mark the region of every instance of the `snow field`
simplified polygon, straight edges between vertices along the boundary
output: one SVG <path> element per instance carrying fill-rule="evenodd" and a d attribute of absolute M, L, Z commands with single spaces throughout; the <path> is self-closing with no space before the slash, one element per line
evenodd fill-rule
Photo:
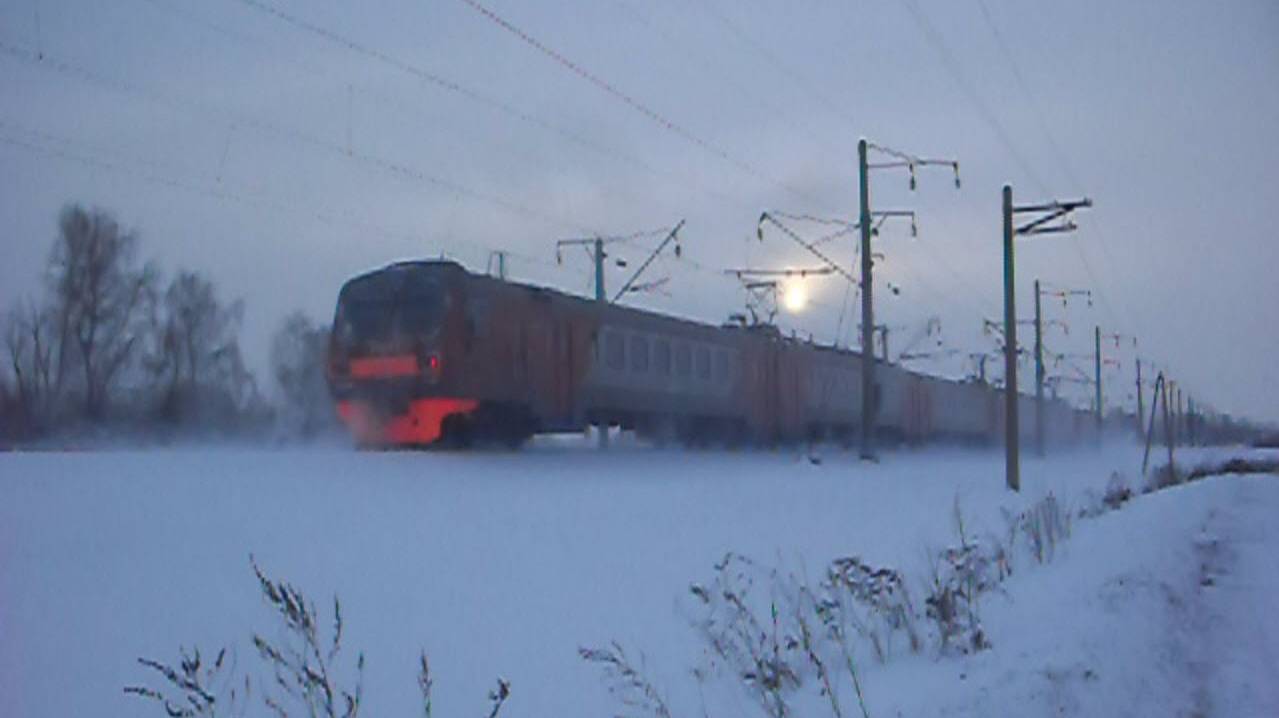
<path fill-rule="evenodd" d="M 688 623 L 687 586 L 712 576 L 712 565 L 729 550 L 819 575 L 830 558 L 853 554 L 921 580 L 926 551 L 955 543 L 951 514 L 956 495 L 973 530 L 1003 530 L 1000 506 L 1016 511 L 1051 490 L 1073 507 L 1087 489 L 1100 491 L 1116 467 L 1134 482 L 1141 458 L 1137 447 L 1113 445 L 1024 462 L 1022 495 L 1004 491 L 1001 453 L 958 450 L 886 453 L 878 466 L 857 462 L 855 453 L 827 451 L 817 466 L 790 452 L 690 452 L 626 448 L 600 454 L 570 442 L 547 441 L 519 453 L 360 453 L 345 451 L 199 450 L 0 455 L 0 714 L 19 716 L 150 713 L 120 689 L 147 678 L 136 656 L 176 661 L 178 646 L 234 647 L 240 669 L 261 675 L 248 635 L 275 627 L 247 564 L 250 553 L 270 575 L 296 583 L 329 615 L 331 596 L 340 595 L 346 620 L 346 658 L 366 652 L 365 715 L 410 715 L 419 711 L 415 676 L 417 651 L 427 649 L 435 677 L 435 715 L 478 714 L 498 674 L 511 680 L 513 693 L 503 716 L 610 716 L 619 708 L 575 650 L 615 640 L 646 657 L 650 676 L 684 715 L 699 712 L 697 689 L 689 674 L 702 650 Z M 1178 591 L 1195 589 L 1193 535 L 1239 511 L 1261 547 L 1279 545 L 1274 528 L 1254 527 L 1255 513 L 1279 507 L 1279 480 L 1208 480 L 1137 500 L 1116 513 L 1076 525 L 1075 535 L 1049 567 L 1019 566 L 1003 597 L 988 598 L 982 614 L 995 649 L 969 658 L 904 657 L 880 668 L 863 657 L 871 715 L 922 715 L 947 710 L 982 716 L 1057 701 L 1071 714 L 1102 706 L 1136 706 L 1144 685 L 1184 698 L 1175 665 L 1148 651 L 1170 622 L 1153 606 L 1160 581 Z M 1255 676 L 1254 659 L 1274 655 L 1275 634 L 1258 632 L 1251 653 L 1219 670 L 1240 684 Z M 1238 551 L 1236 578 L 1259 573 L 1274 585 L 1274 553 Z M 1205 609 L 1235 621 L 1252 607 L 1252 589 L 1241 589 Z M 727 714 L 743 715 L 751 708 L 725 685 L 707 698 Z M 1132 573 L 1132 583 L 1105 583 Z M 1168 656 L 1179 655 L 1173 632 Z"/>

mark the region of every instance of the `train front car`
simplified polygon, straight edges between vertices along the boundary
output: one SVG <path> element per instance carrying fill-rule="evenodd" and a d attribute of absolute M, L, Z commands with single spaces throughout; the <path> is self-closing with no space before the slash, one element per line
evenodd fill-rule
<path fill-rule="evenodd" d="M 453 336 L 461 301 L 458 287 L 461 268 L 450 262 L 403 262 L 350 279 L 340 290 L 329 346 L 328 378 L 339 416 L 361 447 L 426 447 L 452 438 L 450 428 L 466 424 L 462 420 L 478 408 L 477 399 L 458 395 L 450 389 L 456 384 L 459 354 Z"/>

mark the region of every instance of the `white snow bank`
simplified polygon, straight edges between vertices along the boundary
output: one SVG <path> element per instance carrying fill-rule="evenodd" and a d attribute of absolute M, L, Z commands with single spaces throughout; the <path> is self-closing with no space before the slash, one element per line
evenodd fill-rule
<path fill-rule="evenodd" d="M 1279 622 L 1272 617 L 1274 592 L 1279 589 L 1279 528 L 1272 517 L 1279 504 L 1279 477 L 1211 478 L 1140 497 L 1114 512 L 1078 524 L 1054 563 L 1029 569 L 1005 583 L 1006 596 L 987 596 L 982 617 L 994 649 L 957 660 L 919 661 L 873 670 L 866 676 L 872 715 L 949 716 L 1038 715 L 1279 716 L 1279 685 L 1275 681 L 1279 655 Z"/>

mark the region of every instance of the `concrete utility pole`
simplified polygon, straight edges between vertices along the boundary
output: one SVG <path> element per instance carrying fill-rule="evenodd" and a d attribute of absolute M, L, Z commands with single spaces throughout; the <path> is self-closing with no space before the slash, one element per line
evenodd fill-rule
<path fill-rule="evenodd" d="M 1002 193 L 1004 272 L 1004 296 L 1005 300 L 1004 323 L 1005 357 L 1005 415 L 1006 483 L 1010 490 L 1020 491 L 1018 417 L 1016 317 L 1015 302 L 1013 198 L 1011 185 L 1004 185 Z"/>
<path fill-rule="evenodd" d="M 861 394 L 861 437 L 860 458 L 864 460 L 874 460 L 874 432 L 877 403 L 875 393 L 873 342 L 873 297 L 871 234 L 871 216 L 869 202 L 867 142 L 864 138 L 858 142 L 859 175 L 860 185 L 859 191 L 860 207 L 859 217 L 860 233 L 860 286 L 862 303 L 861 310 Z"/>
<path fill-rule="evenodd" d="M 913 212 L 885 212 L 873 213 L 870 208 L 868 179 L 870 170 L 895 168 L 908 170 L 910 178 L 909 188 L 913 191 L 916 186 L 916 168 L 928 166 L 945 166 L 953 169 L 956 187 L 960 186 L 958 162 L 954 160 L 926 159 L 868 142 L 863 137 L 858 144 L 860 210 L 859 215 L 860 242 L 860 286 L 862 301 L 861 353 L 862 357 L 862 408 L 860 457 L 864 460 L 875 460 L 874 444 L 876 421 L 879 399 L 875 379 L 873 295 L 871 237 L 873 233 L 872 217 L 908 215 L 912 217 L 912 235 L 915 231 Z M 868 160 L 869 149 L 888 155 L 892 160 L 871 164 Z"/>
<path fill-rule="evenodd" d="M 1185 402 L 1185 414 L 1183 419 L 1185 434 L 1185 443 L 1188 445 L 1193 445 L 1193 418 L 1194 404 L 1193 397 L 1187 396 Z"/>
<path fill-rule="evenodd" d="M 1144 411 L 1144 405 L 1141 366 L 1141 361 L 1139 357 L 1136 360 L 1136 392 L 1137 414 L 1137 430 L 1139 438 L 1144 438 L 1145 432 L 1143 423 Z"/>
<path fill-rule="evenodd" d="M 604 249 L 604 242 L 602 238 L 595 238 L 593 246 L 593 255 L 595 275 L 594 285 L 596 302 L 606 303 L 605 285 L 604 260 L 605 256 Z"/>
<path fill-rule="evenodd" d="M 1095 351 L 1094 355 L 1095 371 L 1095 389 L 1096 419 L 1098 434 L 1099 438 L 1103 429 L 1104 419 L 1103 399 L 1102 376 L 1101 335 L 1099 326 L 1095 326 Z"/>
<path fill-rule="evenodd" d="M 606 294 L 604 269 L 606 258 L 605 245 L 610 243 L 631 240 L 641 236 L 652 236 L 665 233 L 665 239 L 636 272 L 614 299 L 615 301 L 628 291 L 635 291 L 639 289 L 635 282 L 656 256 L 672 241 L 676 241 L 676 257 L 680 254 L 677 233 L 684 223 L 682 219 L 674 227 L 622 236 L 564 239 L 556 241 L 556 256 L 557 264 L 562 263 L 562 253 L 564 248 L 581 246 L 590 254 L 594 268 L 594 293 L 596 302 L 602 306 L 610 303 Z M 606 422 L 597 424 L 599 447 L 605 449 L 608 445 L 608 426 Z M 505 279 L 505 255 L 499 252 L 498 257 L 499 275 Z M 625 262 L 619 260 L 617 264 L 620 268 L 626 266 Z"/>
<path fill-rule="evenodd" d="M 1182 399 L 1182 391 L 1180 385 L 1177 385 L 1176 392 L 1175 407 L 1177 426 L 1175 434 L 1180 442 L 1185 430 L 1185 420 L 1184 407 Z"/>
<path fill-rule="evenodd" d="M 1037 455 L 1043 457 L 1045 452 L 1044 401 L 1044 390 L 1045 370 L 1043 358 L 1042 322 L 1040 282 L 1037 278 L 1034 282 L 1034 297 L 1035 313 L 1034 318 L 1035 340 L 1034 350 L 1036 379 L 1036 399 L 1035 410 L 1036 418 L 1035 429 L 1036 451 Z"/>
<path fill-rule="evenodd" d="M 1056 201 L 1040 204 L 1020 206 L 1014 205 L 1011 185 L 1004 185 L 1002 196 L 1004 275 L 1005 426 L 1006 484 L 1010 490 L 1020 491 L 1019 460 L 1019 444 L 1017 360 L 1014 253 L 1014 238 L 1018 236 L 1070 232 L 1077 228 L 1069 216 L 1076 209 L 1092 206 L 1088 198 L 1066 202 Z M 1038 216 L 1019 227 L 1014 225 L 1015 214 L 1030 214 Z"/>
<path fill-rule="evenodd" d="M 605 255 L 603 238 L 595 238 L 593 245 L 593 255 L 595 275 L 594 285 L 596 302 L 602 305 L 607 303 L 605 291 L 605 278 L 604 265 Z M 609 445 L 609 423 L 602 420 L 597 426 L 597 440 L 599 450 L 607 449 Z"/>

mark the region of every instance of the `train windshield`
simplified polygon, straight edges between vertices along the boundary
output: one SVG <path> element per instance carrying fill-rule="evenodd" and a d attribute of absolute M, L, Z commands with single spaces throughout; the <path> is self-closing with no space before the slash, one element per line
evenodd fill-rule
<path fill-rule="evenodd" d="M 392 269 L 352 280 L 341 290 L 333 333 L 337 344 L 349 351 L 402 348 L 419 340 L 431 338 L 440 330 L 447 307 L 447 293 L 439 278 L 415 269 Z"/>

